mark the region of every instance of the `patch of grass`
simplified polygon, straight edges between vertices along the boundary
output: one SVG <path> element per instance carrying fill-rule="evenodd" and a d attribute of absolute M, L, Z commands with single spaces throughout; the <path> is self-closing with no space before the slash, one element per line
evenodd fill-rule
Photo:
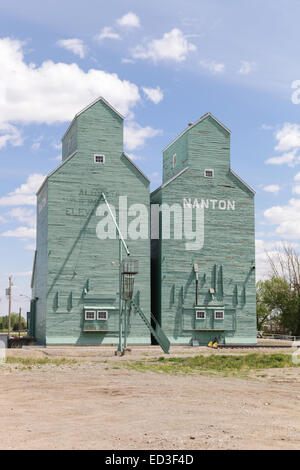
<path fill-rule="evenodd" d="M 8 356 L 5 361 L 8 364 L 19 364 L 23 366 L 35 366 L 48 365 L 48 364 L 57 366 L 74 364 L 78 362 L 77 361 L 73 359 L 63 358 L 54 359 L 46 357 L 47 358 L 27 358 Z"/>
<path fill-rule="evenodd" d="M 206 371 L 225 374 L 241 374 L 246 373 L 251 370 L 256 370 L 272 368 L 279 368 L 296 367 L 292 362 L 291 354 L 262 354 L 254 353 L 245 355 L 212 355 L 208 356 L 200 355 L 192 357 L 180 357 L 168 358 L 160 357 L 157 359 L 149 361 L 140 361 L 128 362 L 124 364 L 127 368 L 143 372 L 150 371 L 160 373 L 176 374 L 180 373 L 184 374 L 199 373 Z"/>

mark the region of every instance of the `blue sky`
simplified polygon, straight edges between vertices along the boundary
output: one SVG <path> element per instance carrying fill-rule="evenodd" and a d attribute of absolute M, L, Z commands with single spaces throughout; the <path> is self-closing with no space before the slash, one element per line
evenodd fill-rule
<path fill-rule="evenodd" d="M 300 236 L 300 107 L 297 91 L 300 87 L 299 30 L 300 5 L 298 0 L 243 0 L 155 1 L 73 1 L 0 0 L 0 190 L 0 314 L 7 313 L 7 303 L 4 293 L 10 273 L 14 278 L 13 308 L 28 308 L 29 287 L 35 241 L 35 191 L 45 175 L 59 164 L 60 141 L 73 115 L 101 94 L 125 116 L 125 149 L 151 180 L 153 189 L 161 183 L 162 149 L 190 123 L 209 111 L 232 130 L 231 149 L 231 166 L 256 192 L 257 267 L 259 276 L 263 276 L 265 269 L 265 249 L 272 251 L 281 240 L 298 245 Z"/>

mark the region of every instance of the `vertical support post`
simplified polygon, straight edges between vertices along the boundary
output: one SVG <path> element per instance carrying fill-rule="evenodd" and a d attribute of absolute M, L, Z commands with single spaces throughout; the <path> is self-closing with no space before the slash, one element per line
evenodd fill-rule
<path fill-rule="evenodd" d="M 118 352 L 122 352 L 122 302 L 122 272 L 121 274 L 122 268 L 122 241 L 120 235 L 119 237 L 119 341 Z"/>
<path fill-rule="evenodd" d="M 101 196 L 104 200 L 107 206 L 109 212 L 116 227 L 118 233 L 119 239 L 119 342 L 118 351 L 123 353 L 122 340 L 122 271 L 121 273 L 122 267 L 122 243 L 123 245 L 127 256 L 130 256 L 130 253 L 121 232 L 114 215 L 107 201 L 105 194 L 101 192 Z"/>
<path fill-rule="evenodd" d="M 8 341 L 10 337 L 11 323 L 11 313 L 12 295 L 12 276 L 10 276 L 9 279 L 9 304 L 8 321 Z"/>
<path fill-rule="evenodd" d="M 21 308 L 19 308 L 19 329 L 18 327 L 19 331 L 19 340 L 21 336 L 21 334 L 20 336 L 21 324 Z"/>
<path fill-rule="evenodd" d="M 128 303 L 126 300 L 125 304 L 124 315 L 124 350 L 126 350 L 127 346 L 127 338 L 128 328 L 127 315 Z"/>

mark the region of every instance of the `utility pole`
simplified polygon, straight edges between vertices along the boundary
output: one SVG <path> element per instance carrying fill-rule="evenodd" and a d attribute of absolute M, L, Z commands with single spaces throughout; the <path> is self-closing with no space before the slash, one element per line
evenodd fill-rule
<path fill-rule="evenodd" d="M 11 321 L 11 310 L 12 292 L 12 287 L 13 285 L 12 280 L 12 276 L 10 276 L 9 279 L 9 287 L 7 290 L 8 295 L 9 299 L 9 303 L 8 320 L 8 341 L 10 337 Z"/>
<path fill-rule="evenodd" d="M 20 338 L 21 334 L 20 336 L 21 322 L 21 308 L 19 308 L 19 340 Z"/>

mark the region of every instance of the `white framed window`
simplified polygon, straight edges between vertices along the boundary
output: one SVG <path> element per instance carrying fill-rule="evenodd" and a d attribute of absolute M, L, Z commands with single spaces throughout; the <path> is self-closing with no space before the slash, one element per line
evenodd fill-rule
<path fill-rule="evenodd" d="M 215 313 L 215 320 L 224 320 L 224 310 L 216 310 Z"/>
<path fill-rule="evenodd" d="M 95 310 L 86 310 L 85 313 L 85 320 L 95 320 L 96 318 L 96 314 Z"/>
<path fill-rule="evenodd" d="M 204 172 L 204 176 L 208 178 L 213 178 L 214 176 L 214 170 L 212 169 L 205 169 Z"/>
<path fill-rule="evenodd" d="M 104 321 L 108 319 L 108 312 L 103 310 L 98 310 L 97 313 L 97 320 L 101 320 Z"/>
<path fill-rule="evenodd" d="M 94 157 L 94 163 L 100 164 L 104 164 L 105 162 L 105 155 L 101 154 L 95 154 Z"/>
<path fill-rule="evenodd" d="M 196 320 L 202 320 L 206 319 L 206 311 L 202 310 L 196 310 Z"/>
<path fill-rule="evenodd" d="M 173 154 L 172 161 L 173 168 L 177 167 L 176 166 L 176 154 L 177 153 Z"/>

